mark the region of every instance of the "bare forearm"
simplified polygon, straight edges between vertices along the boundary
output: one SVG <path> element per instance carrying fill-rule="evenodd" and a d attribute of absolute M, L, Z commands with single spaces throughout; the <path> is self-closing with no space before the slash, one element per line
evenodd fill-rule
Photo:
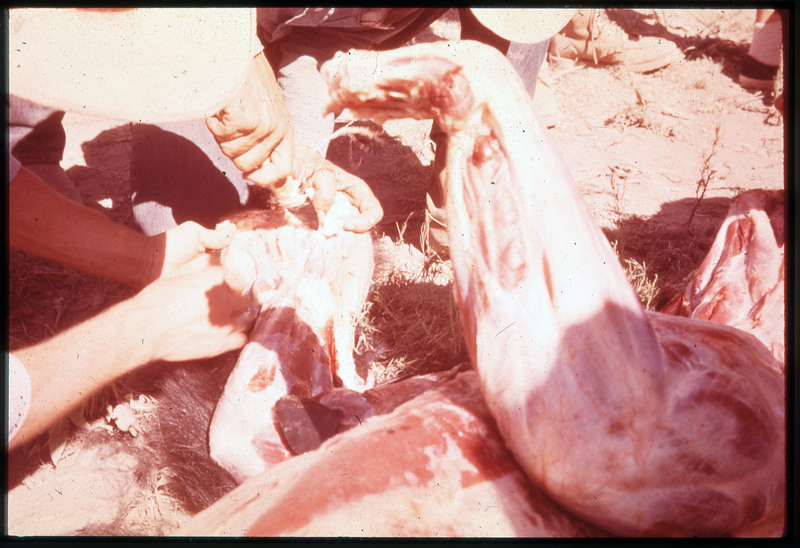
<path fill-rule="evenodd" d="M 158 239 L 150 238 L 139 232 L 112 221 L 101 213 L 71 201 L 60 195 L 29 170 L 23 168 L 9 185 L 9 244 L 11 248 L 23 250 L 58 262 L 96 276 L 112 280 L 138 289 L 157 277 L 159 250 L 155 249 Z"/>
<path fill-rule="evenodd" d="M 233 291 L 224 283 L 224 269 L 220 266 L 209 266 L 186 274 L 160 278 L 129 299 L 111 307 L 97 316 L 42 343 L 13 352 L 28 372 L 31 388 L 27 417 L 11 443 L 12 447 L 41 433 L 56 419 L 65 414 L 104 385 L 142 365 L 158 360 L 174 362 L 207 358 L 242 347 L 247 339 L 247 331 L 259 309 L 251 295 Z"/>
<path fill-rule="evenodd" d="M 12 448 L 41 433 L 52 423 L 109 382 L 152 360 L 150 338 L 152 327 L 146 315 L 135 307 L 135 301 L 125 301 L 47 341 L 14 353 L 26 368 L 31 381 L 31 405 L 26 420 L 8 447 Z"/>

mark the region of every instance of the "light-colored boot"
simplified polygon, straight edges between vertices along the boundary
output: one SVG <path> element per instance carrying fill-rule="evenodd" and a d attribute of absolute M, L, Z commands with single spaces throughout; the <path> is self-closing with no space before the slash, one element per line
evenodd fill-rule
<path fill-rule="evenodd" d="M 781 20 L 766 22 L 755 22 L 753 32 L 753 37 L 746 57 L 742 60 L 739 77 L 740 84 L 744 87 L 758 89 L 772 89 L 774 85 L 774 80 L 778 72 L 781 56 L 782 34 L 782 25 Z"/>
<path fill-rule="evenodd" d="M 655 37 L 631 37 L 615 23 L 609 20 L 601 10 L 582 9 L 577 11 L 575 15 L 565 27 L 551 39 L 549 52 L 551 57 L 583 61 L 596 65 L 601 64 L 622 65 L 635 72 L 648 72 L 661 68 L 682 57 L 682 52 L 673 42 Z"/>

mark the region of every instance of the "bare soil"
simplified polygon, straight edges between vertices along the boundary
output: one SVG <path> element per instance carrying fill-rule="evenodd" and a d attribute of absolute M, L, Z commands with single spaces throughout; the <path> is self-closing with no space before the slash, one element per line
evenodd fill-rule
<path fill-rule="evenodd" d="M 535 102 L 542 107 L 549 87 L 559 113 L 548 116 L 552 134 L 586 202 L 629 269 L 633 260 L 654 289 L 647 300 L 655 310 L 679 290 L 709 248 L 734 195 L 751 188 L 780 189 L 785 186 L 783 118 L 772 105 L 774 91 L 744 90 L 737 82 L 738 68 L 751 38 L 754 10 L 608 10 L 609 17 L 630 33 L 672 40 L 685 53 L 683 59 L 653 73 L 637 74 L 615 66 L 597 66 L 551 61 L 544 64 Z M 423 354 L 432 369 L 452 366 L 466 358 L 451 314 L 448 262 L 438 261 L 420 245 L 420 227 L 424 214 L 425 189 L 433 174 L 434 145 L 429 138 L 430 121 L 399 120 L 379 126 L 358 121 L 331 144 L 329 157 L 366 179 L 382 202 L 387 215 L 375 231 L 381 258 L 376 272 L 375 289 L 359 344 L 363 359 L 382 363 L 385 378 L 429 368 L 418 359 Z M 95 531 L 91 524 L 111 523 L 123 511 L 135 516 L 125 522 L 125 532 L 136 534 L 168 534 L 192 513 L 164 495 L 162 478 L 154 471 L 150 491 L 133 493 L 124 478 L 141 477 L 133 449 L 113 459 L 100 449 L 84 449 L 67 435 L 53 448 L 45 438 L 10 455 L 9 532 L 13 534 L 72 534 Z M 8 347 L 10 351 L 43 340 L 133 294 L 131 290 L 17 251 L 9 252 Z M 63 121 L 69 142 L 62 163 L 87 204 L 104 212 L 115 220 L 133 226 L 129 197 L 130 129 L 127 123 L 68 113 Z M 450 11 L 417 40 L 457 39 L 458 19 Z M 402 340 L 381 338 L 381 332 L 403 332 L 403 322 L 431 334 L 422 351 Z M 106 404 L 125 401 L 126 390 L 117 387 L 101 395 L 87 419 L 102 419 Z M 418 299 L 438 305 L 428 317 L 420 317 Z M 113 437 L 134 443 L 129 433 L 115 431 Z M 159 369 L 150 367 L 144 375 L 159 376 Z M 64 421 L 61 428 L 77 429 Z"/>

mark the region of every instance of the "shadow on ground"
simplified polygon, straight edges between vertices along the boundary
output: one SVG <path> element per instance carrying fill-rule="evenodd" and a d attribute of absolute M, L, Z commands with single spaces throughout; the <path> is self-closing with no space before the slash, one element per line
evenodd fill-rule
<path fill-rule="evenodd" d="M 673 296 L 685 288 L 686 279 L 701 263 L 711 246 L 732 202 L 732 198 L 715 197 L 703 199 L 696 211 L 690 225 L 686 226 L 696 202 L 692 197 L 662 204 L 658 213 L 649 217 L 632 216 L 624 218 L 614 229 L 604 229 L 605 233 L 610 242 L 617 242 L 617 251 L 622 262 L 629 259 L 645 265 L 648 276 L 658 276 L 659 294 L 653 303 L 653 309 L 658 309 Z"/>

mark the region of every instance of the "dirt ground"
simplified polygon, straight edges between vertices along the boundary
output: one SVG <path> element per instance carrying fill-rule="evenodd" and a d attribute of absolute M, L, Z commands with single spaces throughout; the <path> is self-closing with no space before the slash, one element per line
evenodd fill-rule
<path fill-rule="evenodd" d="M 619 66 L 592 66 L 552 60 L 542 67 L 536 103 L 543 106 L 549 90 L 558 111 L 547 117 L 551 133 L 593 215 L 616 247 L 624 266 L 652 284 L 645 299 L 655 310 L 682 288 L 687 275 L 698 266 L 710 246 L 732 198 L 746 188 L 784 189 L 784 120 L 772 104 L 774 91 L 759 92 L 743 89 L 737 82 L 738 68 L 750 41 L 755 10 L 625 10 L 608 10 L 608 16 L 631 34 L 660 37 L 678 44 L 684 58 L 648 75 L 632 73 Z M 434 264 L 419 249 L 419 226 L 424 214 L 424 188 L 433 175 L 434 148 L 429 138 L 430 121 L 399 120 L 380 127 L 357 122 L 331 144 L 329 157 L 362 176 L 382 201 L 386 216 L 375 232 L 384 257 L 375 277 L 384 301 L 409 286 L 396 280 L 422 280 L 443 304 L 449 297 L 447 262 Z M 96 470 L 80 485 L 74 478 L 82 472 L 74 449 L 42 440 L 15 453 L 14 460 L 27 462 L 24 473 L 17 470 L 9 497 L 9 531 L 13 534 L 73 534 L 119 510 L 86 495 L 87 489 L 105 489 L 120 496 L 132 497 L 123 486 Z M 13 250 L 9 255 L 9 290 L 8 347 L 10 351 L 40 341 L 133 294 L 131 290 Z M 117 221 L 133 226 L 129 200 L 130 129 L 127 123 L 68 113 L 64 120 L 68 141 L 62 165 L 80 190 L 86 204 L 104 212 Z M 136 506 L 144 514 L 128 531 L 143 534 L 169 533 L 189 516 L 162 500 Z M 458 38 L 458 17 L 451 11 L 418 40 Z M 53 492 L 67 489 L 73 498 L 69 519 L 53 518 Z M 456 332 L 444 358 L 437 354 L 437 368 L 453 365 L 465 357 Z M 116 463 L 117 474 L 133 475 L 134 464 L 126 460 Z M 380 350 L 383 359 L 401 351 L 385 340 Z M 160 518 L 160 526 L 145 523 Z M 91 463 L 94 457 L 79 459 Z"/>

